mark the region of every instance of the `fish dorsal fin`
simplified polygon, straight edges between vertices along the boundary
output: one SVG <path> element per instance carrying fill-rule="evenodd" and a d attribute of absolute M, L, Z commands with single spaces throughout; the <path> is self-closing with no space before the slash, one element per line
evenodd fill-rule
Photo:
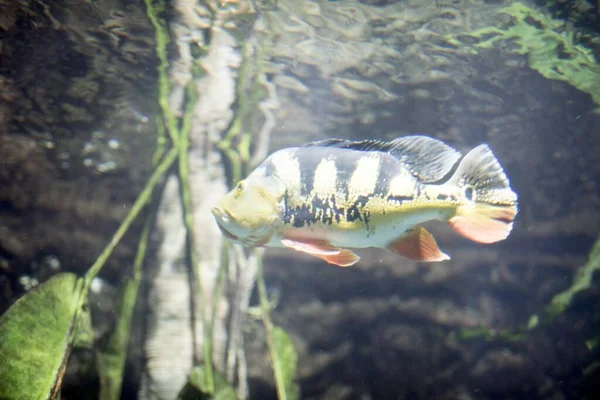
<path fill-rule="evenodd" d="M 460 158 L 461 153 L 440 141 L 426 136 L 416 135 L 401 137 L 389 142 L 371 139 L 360 141 L 353 141 L 342 139 L 330 139 L 306 144 L 302 147 L 331 147 L 364 151 L 375 151 L 388 153 L 401 162 L 422 182 L 436 182 L 445 177 L 452 169 Z"/>

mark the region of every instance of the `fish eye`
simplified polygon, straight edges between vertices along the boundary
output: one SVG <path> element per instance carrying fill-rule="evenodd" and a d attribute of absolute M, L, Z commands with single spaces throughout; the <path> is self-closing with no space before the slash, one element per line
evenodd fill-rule
<path fill-rule="evenodd" d="M 470 187 L 466 187 L 465 190 L 465 196 L 467 200 L 472 201 L 475 195 L 475 193 L 474 188 Z"/>
<path fill-rule="evenodd" d="M 236 189 L 239 193 L 240 192 L 244 189 L 245 185 L 243 181 L 241 181 L 237 184 Z"/>

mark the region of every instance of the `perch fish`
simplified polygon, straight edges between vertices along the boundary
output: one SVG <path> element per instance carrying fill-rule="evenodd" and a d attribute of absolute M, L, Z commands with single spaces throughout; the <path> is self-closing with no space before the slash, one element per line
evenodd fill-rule
<path fill-rule="evenodd" d="M 245 246 L 288 247 L 311 255 L 340 266 L 351 266 L 360 260 L 349 248 L 384 248 L 412 260 L 435 262 L 451 258 L 439 249 L 434 238 L 421 224 L 430 220 L 446 221 L 456 232 L 471 240 L 482 243 L 491 243 L 503 240 L 509 235 L 517 212 L 517 195 L 512 189 L 502 167 L 488 146 L 482 143 L 464 155 L 439 140 L 419 135 L 402 137 L 389 142 L 373 140 L 355 141 L 331 139 L 277 151 L 271 155 L 222 199 L 212 212 L 224 236 Z"/>

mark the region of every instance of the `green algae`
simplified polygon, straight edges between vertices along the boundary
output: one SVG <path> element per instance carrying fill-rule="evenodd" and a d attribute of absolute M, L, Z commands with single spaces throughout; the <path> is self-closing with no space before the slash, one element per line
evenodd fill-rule
<path fill-rule="evenodd" d="M 570 287 L 564 291 L 555 295 L 548 306 L 544 309 L 542 313 L 533 315 L 529 319 L 527 325 L 513 331 L 509 330 L 496 330 L 481 326 L 461 329 L 456 332 L 456 337 L 462 340 L 470 340 L 479 339 L 487 341 L 504 341 L 513 342 L 522 340 L 527 337 L 527 332 L 549 324 L 557 317 L 568 309 L 577 294 L 591 287 L 593 276 L 600 268 L 600 237 L 593 247 L 590 253 L 588 262 L 577 269 L 574 275 L 573 281 Z M 600 337 L 596 337 L 587 340 L 585 344 L 589 351 L 595 350 L 600 342 Z"/>
<path fill-rule="evenodd" d="M 585 344 L 587 349 L 590 351 L 591 351 L 597 348 L 600 343 L 600 337 L 594 337 L 594 338 L 586 340 Z"/>
<path fill-rule="evenodd" d="M 155 29 L 156 53 L 159 60 L 158 71 L 158 102 L 163 114 L 167 130 L 174 145 L 178 142 L 178 124 L 177 119 L 174 114 L 169 105 L 169 95 L 171 91 L 171 84 L 169 80 L 168 73 L 169 64 L 168 57 L 168 45 L 170 41 L 168 28 L 165 20 L 159 16 L 168 10 L 165 1 L 161 0 L 151 1 L 153 0 L 144 0 L 146 7 L 146 12 L 149 19 Z"/>
<path fill-rule="evenodd" d="M 573 281 L 570 287 L 564 291 L 554 296 L 549 304 L 540 315 L 533 315 L 529 321 L 528 328 L 533 329 L 537 327 L 542 323 L 547 323 L 553 320 L 567 309 L 576 295 L 580 292 L 590 288 L 594 274 L 600 269 L 600 237 L 595 243 L 590 253 L 588 262 L 577 269 L 574 275 Z"/>
<path fill-rule="evenodd" d="M 477 339 L 487 341 L 518 342 L 522 340 L 527 336 L 524 332 L 520 330 L 515 331 L 490 329 L 482 326 L 477 327 L 460 329 L 457 333 L 457 337 L 462 340 L 475 340 Z"/>
<path fill-rule="evenodd" d="M 239 76 L 236 86 L 236 97 L 238 102 L 233 121 L 218 146 L 225 156 L 231 167 L 229 183 L 231 187 L 245 176 L 250 170 L 252 133 L 255 129 L 255 115 L 259 112 L 258 105 L 266 96 L 265 90 L 259 82 L 259 76 L 263 71 L 264 67 L 263 54 L 264 56 L 263 42 L 252 47 L 246 41 L 242 47 L 243 60 L 239 70 Z"/>
<path fill-rule="evenodd" d="M 600 366 L 600 362 L 596 361 L 594 361 L 585 367 L 582 372 L 584 376 L 588 376 L 597 371 Z"/>
<path fill-rule="evenodd" d="M 600 106 L 600 67 L 591 49 L 580 44 L 575 40 L 573 32 L 564 21 L 553 19 L 519 2 L 516 2 L 498 12 L 511 16 L 511 22 L 501 27 L 486 27 L 469 33 L 468 35 L 479 40 L 474 46 L 481 49 L 493 48 L 498 41 L 511 40 L 518 47 L 514 51 L 519 54 L 527 56 L 528 65 L 546 78 L 563 81 L 590 95 L 595 103 Z M 448 43 L 454 46 L 461 47 L 466 45 L 454 37 L 447 37 Z M 600 107 L 594 111 L 600 113 Z"/>

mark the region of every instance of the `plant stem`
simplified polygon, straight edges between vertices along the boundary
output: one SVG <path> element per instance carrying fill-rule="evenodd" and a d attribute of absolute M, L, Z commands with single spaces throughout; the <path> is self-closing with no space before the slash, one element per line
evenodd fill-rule
<path fill-rule="evenodd" d="M 263 322 L 265 327 L 267 343 L 273 366 L 274 376 L 278 398 L 280 400 L 286 400 L 287 398 L 284 379 L 282 372 L 283 369 L 280 363 L 279 357 L 275 348 L 273 337 L 273 325 L 270 317 L 269 302 L 263 275 L 262 258 L 257 259 L 258 264 L 257 273 L 257 282 Z"/>
<path fill-rule="evenodd" d="M 123 237 L 131 225 L 147 203 L 150 201 L 153 189 L 162 177 L 167 171 L 178 157 L 178 149 L 172 148 L 157 166 L 144 188 L 134 203 L 129 212 L 111 239 L 109 243 L 85 275 L 84 287 L 86 291 L 94 278 L 106 262 L 115 248 Z"/>
<path fill-rule="evenodd" d="M 169 96 L 171 89 L 167 71 L 169 65 L 167 51 L 167 46 L 169 42 L 169 33 L 164 21 L 160 20 L 157 14 L 157 8 L 165 6 L 163 2 L 159 2 L 159 6 L 155 6 L 151 0 L 144 0 L 146 7 L 146 12 L 149 19 L 155 29 L 156 54 L 159 59 L 158 74 L 158 102 L 162 110 L 165 121 L 166 127 L 175 148 L 179 140 L 178 133 L 178 125 L 177 120 L 169 105 Z"/>

